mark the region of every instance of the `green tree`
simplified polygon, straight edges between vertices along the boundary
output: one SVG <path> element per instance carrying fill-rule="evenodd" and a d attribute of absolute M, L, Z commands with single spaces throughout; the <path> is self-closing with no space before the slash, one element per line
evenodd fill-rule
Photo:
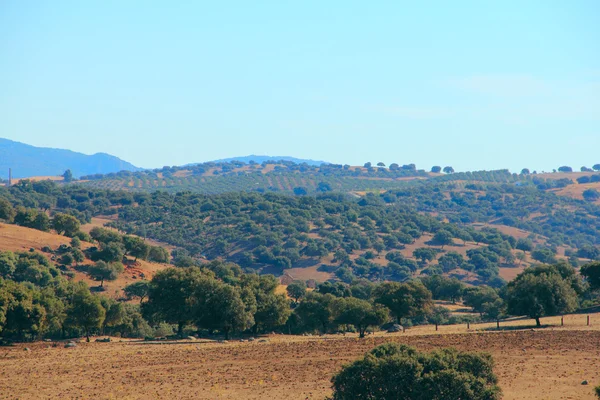
<path fill-rule="evenodd" d="M 59 234 L 64 234 L 65 236 L 72 237 L 78 232 L 80 228 L 80 223 L 78 219 L 73 216 L 68 214 L 56 213 L 52 219 L 51 225 L 54 230 Z"/>
<path fill-rule="evenodd" d="M 306 285 L 304 281 L 295 281 L 293 282 L 287 286 L 286 290 L 289 297 L 293 299 L 296 304 L 298 303 L 300 299 L 306 296 L 307 290 Z"/>
<path fill-rule="evenodd" d="M 582 266 L 580 270 L 580 274 L 585 277 L 592 290 L 600 290 L 600 262 L 594 262 Z"/>
<path fill-rule="evenodd" d="M 197 325 L 209 329 L 216 329 L 225 334 L 225 338 L 228 339 L 231 332 L 242 331 L 251 327 L 254 323 L 253 315 L 247 309 L 242 299 L 240 289 L 224 283 L 219 283 L 213 285 L 209 293 L 202 292 L 192 299 L 193 311 Z"/>
<path fill-rule="evenodd" d="M 66 324 L 71 327 L 78 328 L 83 330 L 88 341 L 90 333 L 102 327 L 106 314 L 106 312 L 98 296 L 94 296 L 89 292 L 88 288 L 84 286 L 80 286 L 72 296 L 70 305 L 67 311 L 67 315 Z"/>
<path fill-rule="evenodd" d="M 70 169 L 67 169 L 63 174 L 62 176 L 64 180 L 64 182 L 72 182 L 74 179 L 73 175 Z"/>
<path fill-rule="evenodd" d="M 182 337 L 184 325 L 193 320 L 192 303 L 198 303 L 200 299 L 199 293 L 211 293 L 215 281 L 214 274 L 196 267 L 184 268 L 168 268 L 158 272 L 153 276 L 148 293 L 148 299 L 143 305 L 142 309 L 147 319 L 157 322 L 162 321 L 178 325 L 178 334 Z"/>
<path fill-rule="evenodd" d="M 443 230 L 443 229 L 436 232 L 433 238 L 433 242 L 438 245 L 439 245 L 443 248 L 447 245 L 452 245 L 453 243 L 453 237 L 451 233 L 446 230 Z"/>
<path fill-rule="evenodd" d="M 539 273 L 526 271 L 517 276 L 517 278 L 508 284 L 506 290 L 506 299 L 508 312 L 513 315 L 526 315 L 534 319 L 537 326 L 541 326 L 540 318 L 547 315 L 554 315 L 562 313 L 566 313 L 574 311 L 578 305 L 577 294 L 571 285 L 571 282 L 560 275 L 556 273 Z"/>
<path fill-rule="evenodd" d="M 431 261 L 435 259 L 437 255 L 437 253 L 434 249 L 425 247 L 423 248 L 418 248 L 413 251 L 413 257 L 414 257 L 424 263 L 428 261 Z"/>
<path fill-rule="evenodd" d="M 11 223 L 16 213 L 16 212 L 9 201 L 3 198 L 0 198 L 0 220 L 5 220 L 6 222 Z"/>
<path fill-rule="evenodd" d="M 431 168 L 431 172 L 434 173 L 440 173 L 442 169 L 440 166 L 434 166 Z"/>
<path fill-rule="evenodd" d="M 402 318 L 413 318 L 421 315 L 428 314 L 433 306 L 432 293 L 425 287 L 421 281 L 415 280 L 404 283 L 390 282 L 383 283 L 378 286 L 374 293 L 375 302 L 386 306 L 399 323 Z"/>
<path fill-rule="evenodd" d="M 463 297 L 463 303 L 468 306 L 473 308 L 473 311 L 483 314 L 485 310 L 484 304 L 489 303 L 493 303 L 500 298 L 497 291 L 490 287 L 486 286 L 479 286 L 477 287 L 470 287 L 464 290 Z"/>
<path fill-rule="evenodd" d="M 294 311 L 294 313 L 299 319 L 301 325 L 305 331 L 320 329 L 322 333 L 326 333 L 333 319 L 332 305 L 335 299 L 334 295 L 328 294 L 322 294 L 314 292 L 310 292 Z"/>
<path fill-rule="evenodd" d="M 120 273 L 122 273 L 124 269 L 122 263 L 109 263 L 102 261 L 98 261 L 93 265 L 88 268 L 88 275 L 95 280 L 100 280 L 101 282 L 100 287 L 103 287 L 104 280 L 113 281 L 111 280 L 116 280 Z"/>
<path fill-rule="evenodd" d="M 78 264 L 84 261 L 85 259 L 85 257 L 83 253 L 80 249 L 76 248 L 74 249 L 73 249 L 71 253 L 76 264 Z"/>
<path fill-rule="evenodd" d="M 144 240 L 138 237 L 134 236 L 124 236 L 122 239 L 127 255 L 128 254 L 134 257 L 136 262 L 138 258 L 142 259 L 146 259 L 148 257 L 150 248 L 144 241 Z"/>
<path fill-rule="evenodd" d="M 582 194 L 584 200 L 591 202 L 597 201 L 600 197 L 600 192 L 598 192 L 598 190 L 591 188 L 585 190 Z"/>
<path fill-rule="evenodd" d="M 123 290 L 125 294 L 128 299 L 139 298 L 141 304 L 146 297 L 147 297 L 150 289 L 150 281 L 140 281 L 127 285 Z"/>
<path fill-rule="evenodd" d="M 336 299 L 333 305 L 335 315 L 334 322 L 341 325 L 353 325 L 359 332 L 359 337 L 364 338 L 366 330 L 370 326 L 378 326 L 386 322 L 389 317 L 388 309 L 378 304 L 374 304 L 368 301 L 359 299 L 352 297 L 340 298 Z"/>
<path fill-rule="evenodd" d="M 170 258 L 170 256 L 168 251 L 162 247 L 158 246 L 151 246 L 149 250 L 148 257 L 148 261 L 160 263 L 168 263 Z"/>
<path fill-rule="evenodd" d="M 453 167 L 449 166 L 447 166 L 443 168 L 443 172 L 447 174 L 451 174 L 455 172 L 454 171 Z"/>
<path fill-rule="evenodd" d="M 419 400 L 496 400 L 501 398 L 501 391 L 497 384 L 497 378 L 493 372 L 494 363 L 490 355 L 482 353 L 470 353 L 460 352 L 454 349 L 442 349 L 427 353 L 422 353 L 409 346 L 392 343 L 388 343 L 374 348 L 361 359 L 343 367 L 341 371 L 332 378 L 333 390 L 332 400 L 383 400 L 394 399 Z"/>
<path fill-rule="evenodd" d="M 256 329 L 265 332 L 269 331 L 279 326 L 285 325 L 286 322 L 291 313 L 290 302 L 284 295 L 272 293 L 260 293 L 256 299 L 257 307 L 254 317 L 255 325 Z"/>
<path fill-rule="evenodd" d="M 81 240 L 77 237 L 73 237 L 70 243 L 72 248 L 79 249 L 81 246 Z"/>

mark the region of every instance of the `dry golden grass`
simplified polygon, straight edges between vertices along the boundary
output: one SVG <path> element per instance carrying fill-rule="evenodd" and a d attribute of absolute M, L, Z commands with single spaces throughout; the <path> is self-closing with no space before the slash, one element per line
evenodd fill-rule
<path fill-rule="evenodd" d="M 480 324 L 467 333 L 466 326 L 440 326 L 438 332 L 431 326 L 414 328 L 398 334 L 377 333 L 361 340 L 354 335 L 332 335 L 307 337 L 271 335 L 266 343 L 232 342 L 221 344 L 203 340 L 173 344 L 146 344 L 134 341 L 106 343 L 80 343 L 77 348 L 50 347 L 48 343 L 26 344 L 0 350 L 0 397 L 26 399 L 49 398 L 146 399 L 153 398 L 186 399 L 321 399 L 330 394 L 330 377 L 345 364 L 360 357 L 376 345 L 387 342 L 405 343 L 425 351 L 450 346 L 469 351 L 486 351 L 492 354 L 496 363 L 495 369 L 505 400 L 522 399 L 593 399 L 592 387 L 600 381 L 600 331 L 597 326 L 587 327 L 580 316 L 566 316 L 565 323 L 572 326 L 503 332 L 483 331 L 476 330 L 496 324 Z M 600 327 L 600 316 L 594 313 L 593 319 Z M 557 322 L 556 318 L 545 318 L 542 323 Z M 514 324 L 531 324 L 529 320 L 510 322 Z M 581 385 L 582 380 L 588 380 L 591 385 Z M 31 351 L 22 351 L 26 345 Z"/>
<path fill-rule="evenodd" d="M 54 248 L 58 247 L 62 244 L 69 244 L 71 239 L 67 237 L 51 233 L 9 224 L 0 223 L 0 250 L 9 251 L 28 251 L 31 247 L 39 251 L 40 251 L 42 247 L 47 246 Z"/>
<path fill-rule="evenodd" d="M 554 191 L 558 195 L 570 197 L 582 200 L 583 198 L 583 192 L 588 189 L 595 189 L 600 191 L 600 182 L 593 182 L 595 183 L 578 184 L 576 183 Z M 600 200 L 593 202 L 596 204 L 600 204 Z"/>

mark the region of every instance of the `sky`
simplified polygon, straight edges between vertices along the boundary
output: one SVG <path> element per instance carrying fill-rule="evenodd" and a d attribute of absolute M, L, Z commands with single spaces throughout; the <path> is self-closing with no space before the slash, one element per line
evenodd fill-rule
<path fill-rule="evenodd" d="M 575 168 L 600 163 L 600 2 L 596 0 L 460 1 L 225 1 L 62 1 L 0 0 L 0 137 L 45 147 L 66 148 L 88 154 L 105 151 L 141 167 L 152 168 L 254 154 L 308 158 L 362 166 L 366 161 L 415 165 L 427 170 L 433 165 L 452 165 L 457 171 L 508 168 L 516 172 L 525 167 L 543 172 L 566 164 Z"/>

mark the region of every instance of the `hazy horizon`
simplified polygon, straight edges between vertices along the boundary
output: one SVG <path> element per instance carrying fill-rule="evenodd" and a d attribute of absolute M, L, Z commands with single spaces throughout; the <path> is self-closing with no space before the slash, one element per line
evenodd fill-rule
<path fill-rule="evenodd" d="M 86 154 L 109 153 L 144 169 L 250 155 L 286 156 L 360 165 L 366 162 L 413 163 L 426 171 L 433 165 L 452 165 L 457 171 L 502 169 L 550 171 L 566 164 L 577 170 L 600 162 L 600 24 L 600 3 L 589 1 L 570 2 L 546 1 L 487 3 L 476 2 L 416 4 L 343 2 L 288 4 L 282 2 L 174 5 L 164 2 L 40 2 L 35 8 L 23 2 L 9 0 L 0 5 L 0 136 L 36 146 L 68 149 Z"/>

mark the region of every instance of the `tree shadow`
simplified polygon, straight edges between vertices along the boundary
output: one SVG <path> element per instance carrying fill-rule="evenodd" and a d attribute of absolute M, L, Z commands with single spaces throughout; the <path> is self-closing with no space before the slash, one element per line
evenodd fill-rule
<path fill-rule="evenodd" d="M 482 331 L 487 331 L 491 332 L 498 331 L 514 331 L 531 330 L 544 329 L 556 327 L 556 325 L 544 324 L 540 326 L 534 325 L 508 326 L 500 326 L 500 328 L 496 327 L 497 326 L 485 328 L 476 329 Z"/>

